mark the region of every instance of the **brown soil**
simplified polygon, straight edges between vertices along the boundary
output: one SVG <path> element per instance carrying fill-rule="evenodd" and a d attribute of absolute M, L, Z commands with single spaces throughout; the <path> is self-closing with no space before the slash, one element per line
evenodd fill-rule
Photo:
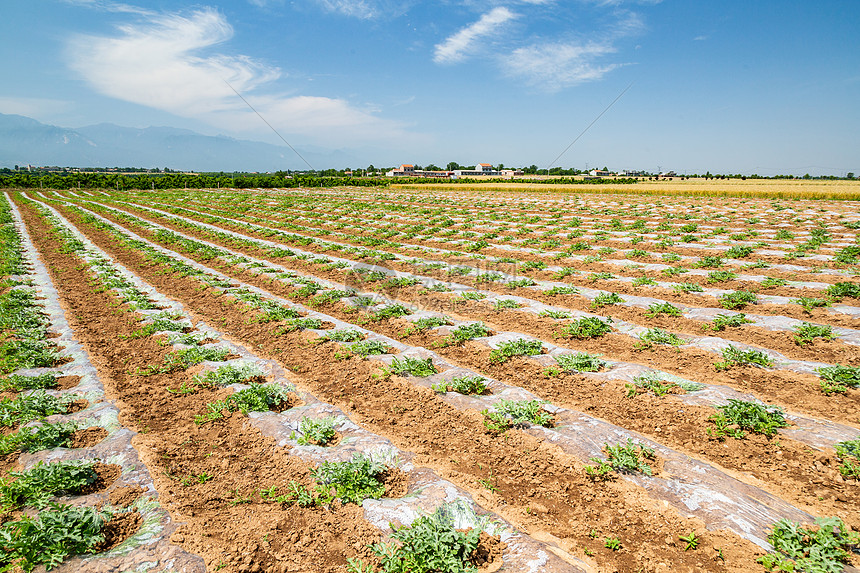
<path fill-rule="evenodd" d="M 57 378 L 57 383 L 56 390 L 68 390 L 73 388 L 79 385 L 81 378 L 80 376 L 73 375 L 71 376 L 61 376 Z"/>
<path fill-rule="evenodd" d="M 684 406 L 688 422 L 679 424 L 676 405 L 669 401 L 636 405 L 632 410 L 623 400 L 623 383 L 613 382 L 614 393 L 608 392 L 604 383 L 583 382 L 584 391 L 572 400 L 569 392 L 551 391 L 537 383 L 542 379 L 542 368 L 522 360 L 514 361 L 516 368 L 488 367 L 489 348 L 469 343 L 466 347 L 438 348 L 438 352 L 455 363 L 474 368 L 509 383 L 530 389 L 560 405 L 566 405 L 651 436 L 667 445 L 722 466 L 745 480 L 767 478 L 755 483 L 816 513 L 824 511 L 851 519 L 853 508 L 858 507 L 851 485 L 841 481 L 835 460 L 825 458 L 823 474 L 814 466 L 820 460 L 806 447 L 791 440 L 781 439 L 781 443 L 790 442 L 791 455 L 795 457 L 789 479 L 785 475 L 784 460 L 772 465 L 771 460 L 761 459 L 761 444 L 755 441 L 730 441 L 728 448 L 714 449 L 705 433 L 712 408 Z M 729 385 L 767 397 L 773 395 L 778 403 L 799 405 L 801 410 L 817 412 L 821 416 L 853 423 L 858 395 L 826 397 L 819 392 L 817 378 L 788 372 L 778 372 L 746 367 L 718 373 L 713 366 L 716 356 L 704 351 L 690 350 L 682 351 L 657 345 L 651 351 L 635 351 L 628 336 L 611 334 L 596 340 L 576 342 L 577 348 L 674 372 L 685 377 Z M 523 331 L 523 314 L 492 312 L 482 303 L 471 302 L 458 307 L 459 311 L 484 318 L 493 329 Z M 291 290 L 276 283 L 269 284 L 247 273 L 235 273 L 237 277 L 282 295 L 288 294 Z M 395 337 L 404 330 L 405 321 L 393 321 L 373 324 L 373 330 Z M 414 335 L 405 340 L 411 345 L 435 348 L 439 342 L 438 337 Z M 532 331 L 545 340 L 553 340 L 552 320 L 532 317 L 537 322 L 545 321 L 545 326 Z M 355 320 L 355 316 L 344 312 L 340 306 L 327 306 L 325 311 L 345 320 Z M 671 432 L 655 430 L 671 428 Z"/>
<path fill-rule="evenodd" d="M 388 467 L 384 473 L 376 476 L 385 486 L 385 492 L 384 497 L 389 498 L 399 498 L 405 496 L 408 490 L 408 475 L 398 468 Z"/>
<path fill-rule="evenodd" d="M 78 412 L 84 410 L 89 407 L 89 401 L 85 399 L 81 398 L 73 401 L 67 404 L 67 408 L 66 413 L 73 413 Z"/>
<path fill-rule="evenodd" d="M 99 427 L 91 427 L 77 430 L 73 435 L 70 444 L 70 448 L 84 448 L 91 447 L 97 444 L 107 437 L 108 433 L 106 429 Z"/>
<path fill-rule="evenodd" d="M 82 489 L 81 494 L 86 495 L 104 490 L 108 488 L 120 477 L 122 468 L 118 465 L 114 464 L 105 464 L 101 462 L 96 462 L 93 467 L 98 477 L 94 483 Z"/>
<path fill-rule="evenodd" d="M 246 418 L 237 416 L 198 428 L 193 422 L 193 415 L 204 410 L 213 393 L 204 391 L 194 395 L 174 397 L 164 387 L 177 387 L 188 374 L 178 373 L 142 377 L 129 374 L 161 360 L 168 350 L 158 344 L 157 340 L 121 338 L 137 329 L 139 323 L 131 314 L 115 312 L 114 296 L 97 288 L 74 288 L 66 285 L 89 285 L 92 278 L 76 259 L 56 250 L 57 242 L 39 217 L 22 204 L 27 223 L 60 291 L 61 300 L 78 338 L 85 344 L 105 383 L 106 395 L 121 407 L 121 421 L 141 433 L 134 440 L 153 476 L 162 502 L 184 526 L 174 538 L 189 550 L 203 556 L 211 570 L 226 564 L 225 572 L 250 570 L 252 564 L 262 565 L 262 570 L 306 570 L 311 564 L 316 572 L 341 572 L 347 555 L 365 555 L 367 545 L 377 540 L 380 533 L 361 518 L 361 509 L 354 506 L 333 507 L 328 511 L 292 507 L 287 510 L 253 497 L 256 491 L 275 484 L 285 489 L 291 479 L 306 481 L 310 471 L 307 464 L 285 455 L 273 442 L 247 426 Z M 204 483 L 181 484 L 181 478 L 208 474 L 215 477 Z M 288 541 L 293 531 L 308 532 L 307 541 L 295 546 Z M 163 472 L 179 463 L 184 473 L 174 480 Z M 230 503 L 247 496 L 253 503 Z M 198 288 L 185 279 L 189 291 Z"/>
<path fill-rule="evenodd" d="M 123 487 L 119 487 L 110 492 L 109 501 L 110 504 L 117 507 L 128 507 L 138 499 L 145 491 L 141 486 L 127 486 Z"/>
<path fill-rule="evenodd" d="M 105 525 L 102 531 L 105 537 L 104 541 L 94 547 L 93 552 L 96 553 L 107 551 L 114 548 L 133 535 L 139 530 L 143 522 L 142 516 L 136 511 L 131 512 L 115 514 Z"/>
<path fill-rule="evenodd" d="M 513 257 L 523 261 L 530 260 L 547 261 L 546 257 L 542 257 L 531 253 L 489 248 L 481 252 L 500 258 Z M 785 273 L 778 271 L 767 270 L 766 274 L 775 278 L 785 278 L 789 280 L 820 280 L 821 276 L 811 269 L 808 273 L 801 272 Z M 627 242 L 610 239 L 598 240 L 589 240 L 593 247 L 593 253 L 597 249 L 604 246 L 619 249 L 637 248 Z M 686 248 L 676 245 L 671 248 L 672 252 L 685 255 L 699 257 L 711 254 L 721 255 L 723 251 L 713 250 Z M 428 247 L 449 247 L 444 243 L 411 239 L 406 243 Z M 805 291 L 814 296 L 815 290 L 786 288 L 777 292 L 783 292 L 788 296 L 797 296 Z M 354 229 L 336 229 L 341 233 L 358 238 L 365 236 L 367 232 Z M 782 257 L 769 255 L 754 256 L 766 262 L 779 263 L 786 262 Z M 650 251 L 664 251 L 667 250 L 654 243 L 644 243 L 643 248 Z M 563 250 L 574 241 L 556 236 L 562 243 L 556 250 Z M 516 235 L 520 239 L 531 238 L 541 240 L 546 240 L 537 234 L 530 233 L 525 235 Z M 307 228 L 303 234 L 314 236 L 323 236 L 313 228 Z M 605 266 L 605 270 L 619 270 L 618 267 L 596 263 L 595 266 Z M 413 225 L 421 222 L 414 220 L 400 220 L 402 224 Z M 279 221 L 263 221 L 262 225 L 279 226 Z M 803 259 L 790 261 L 794 264 L 803 266 Z M 382 232 L 382 228 L 369 224 L 370 229 Z M 221 212 L 224 217 L 235 218 L 235 214 Z M 220 228 L 229 228 L 229 226 L 221 223 L 214 223 Z M 321 222 L 320 227 L 324 228 L 328 227 L 334 229 L 334 225 L 327 225 Z M 269 212 L 256 214 L 270 217 L 275 215 Z M 576 267 L 583 264 L 573 261 L 566 261 Z M 362 220 L 361 225 L 363 229 L 368 228 L 368 223 Z M 349 241 L 348 237 L 337 237 L 341 241 Z M 439 255 L 443 258 L 449 258 L 453 261 L 457 257 L 449 257 L 445 255 Z M 657 273 L 647 273 L 656 277 L 662 276 Z M 476 262 L 463 258 L 461 262 Z M 619 254 L 613 254 L 609 258 L 617 258 Z M 382 246 L 381 250 L 390 250 Z M 507 236 L 515 236 L 509 232 Z M 822 249 L 823 253 L 829 249 Z M 123 205 L 119 208 L 128 208 Z M 588 267 L 593 270 L 597 267 Z"/>
<path fill-rule="evenodd" d="M 325 400 L 348 410 L 357 423 L 392 440 L 399 447 L 418 453 L 415 463 L 424 464 L 467 489 L 489 509 L 496 511 L 527 531 L 559 538 L 563 547 L 580 555 L 587 546 L 608 569 L 633 570 L 665 562 L 682 571 L 724 570 L 724 566 L 666 545 L 665 539 L 695 529 L 701 533 L 703 547 L 722 547 L 734 570 L 758 570 L 751 565 L 761 550 L 727 532 L 706 532 L 702 526 L 654 502 L 642 490 L 622 481 L 595 486 L 581 473 L 576 462 L 549 445 L 513 429 L 501 440 L 485 434 L 478 413 L 457 411 L 439 401 L 433 393 L 395 378 L 381 386 L 370 363 L 355 358 L 337 361 L 338 344 L 307 345 L 307 335 L 300 332 L 271 336 L 277 325 L 248 321 L 256 313 L 202 287 L 194 279 L 167 274 L 162 267 L 118 246 L 99 231 L 82 224 L 85 233 L 160 290 L 198 312 L 200 317 L 250 344 L 260 354 L 279 359 L 296 374 L 296 380 Z M 107 347 L 105 333 L 132 332 L 135 323 L 105 309 L 111 295 L 83 290 L 60 293 L 84 318 L 74 324 L 110 382 L 109 391 L 122 406 L 124 422 L 147 431 L 136 438 L 150 468 L 163 468 L 153 472 L 164 505 L 187 524 L 174 540 L 205 556 L 212 568 L 222 563 L 237 571 L 255 562 L 270 568 L 314 559 L 318 571 L 343 566 L 345 555 L 365 555 L 364 545 L 373 538 L 354 506 L 336 509 L 334 516 L 294 507 L 282 512 L 256 500 L 250 493 L 274 484 L 283 486 L 291 475 L 301 480 L 301 472 L 278 466 L 278 459 L 288 460 L 235 416 L 198 428 L 187 421 L 205 404 L 206 393 L 177 397 L 164 392 L 165 385 L 178 386 L 177 374 L 134 378 L 127 375 L 165 352 L 149 339 L 118 341 L 115 335 Z M 591 529 L 619 536 L 627 547 L 638 547 L 636 552 L 609 552 L 586 538 Z M 41 243 L 40 248 L 66 276 L 72 276 L 76 265 Z M 183 485 L 182 478 L 206 473 L 216 477 L 204 483 Z M 479 479 L 496 481 L 496 492 L 490 492 L 477 484 Z M 39 223 L 26 208 L 28 224 L 38 227 Z M 76 284 L 86 284 L 86 275 L 81 271 Z M 546 512 L 525 511 L 539 504 Z M 294 532 L 285 538 L 278 532 Z"/>
<path fill-rule="evenodd" d="M 854 346 L 835 341 L 823 346 L 819 340 L 816 348 L 795 345 L 792 332 L 776 332 L 758 327 L 746 327 L 729 332 L 723 331 L 718 335 L 730 340 L 752 344 L 762 344 L 793 359 L 819 361 L 845 364 L 860 360 L 860 354 Z M 272 258 L 264 251 L 237 244 L 226 245 L 224 240 L 198 229 L 180 227 L 144 211 L 127 209 L 148 220 L 155 221 L 167 227 L 205 239 L 251 255 L 274 261 L 281 265 L 340 282 L 344 280 L 343 275 L 335 271 L 327 272 L 314 265 L 288 258 Z M 674 317 L 667 327 L 665 317 L 649 318 L 645 316 L 646 309 L 613 306 L 595 311 L 601 314 L 648 326 L 656 326 L 695 336 L 707 335 L 702 321 Z M 779 306 L 762 304 L 747 307 L 747 312 L 780 315 L 835 326 L 856 327 L 856 320 L 850 317 L 831 314 L 820 308 L 808 313 L 799 306 Z M 584 311 L 595 312 L 586 298 L 572 295 L 549 296 L 532 289 L 512 289 L 493 283 L 477 283 L 468 278 L 467 283 L 479 288 L 505 294 L 514 294 L 546 303 Z M 698 306 L 721 307 L 717 298 L 676 292 L 670 289 L 658 288 L 646 291 L 631 285 L 612 283 L 611 290 L 621 294 L 654 296 L 670 302 Z M 601 284 L 590 281 L 587 276 L 577 277 L 566 277 L 563 281 L 575 285 L 600 289 Z M 393 289 L 388 294 L 415 301 L 414 289 Z M 384 260 L 380 265 L 409 272 L 416 270 L 409 265 Z M 451 279 L 443 270 L 430 270 L 421 273 L 442 280 Z M 553 274 L 539 271 L 540 278 L 551 279 Z M 474 265 L 476 261 L 463 257 L 460 263 Z M 321 253 L 325 252 L 311 244 L 308 249 Z M 510 269 L 502 269 L 512 273 L 512 265 L 496 265 Z M 760 335 L 747 337 L 746 333 L 758 331 Z M 122 222 L 108 215 L 114 222 Z"/>
<path fill-rule="evenodd" d="M 468 560 L 471 565 L 478 568 L 481 573 L 493 573 L 501 568 L 503 564 L 502 554 L 507 545 L 501 541 L 500 536 L 492 536 L 485 532 L 481 532 L 478 546 Z"/>

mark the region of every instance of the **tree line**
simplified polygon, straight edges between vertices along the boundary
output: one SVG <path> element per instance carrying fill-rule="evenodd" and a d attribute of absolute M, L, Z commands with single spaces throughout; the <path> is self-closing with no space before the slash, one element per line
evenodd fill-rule
<path fill-rule="evenodd" d="M 287 175 L 281 172 L 273 174 L 252 174 L 244 175 L 163 173 L 159 174 L 76 173 L 19 173 L 0 173 L 0 187 L 13 188 L 47 188 L 52 189 L 97 188 L 125 190 L 130 189 L 174 189 L 186 187 L 197 188 L 265 188 L 298 187 L 372 186 L 385 186 L 388 182 L 384 180 L 364 178 L 310 175 Z"/>

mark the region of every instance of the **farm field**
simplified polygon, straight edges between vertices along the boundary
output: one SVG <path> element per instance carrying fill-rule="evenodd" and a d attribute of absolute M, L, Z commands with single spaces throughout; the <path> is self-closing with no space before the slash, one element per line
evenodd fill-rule
<path fill-rule="evenodd" d="M 0 568 L 11 563 L 26 570 L 46 562 L 62 571 L 397 571 L 768 571 L 835 571 L 860 566 L 860 237 L 860 203 L 852 201 L 495 190 L 451 188 L 120 191 L 6 191 L 0 198 L 2 363 L 0 373 L 2 441 Z M 79 538 L 36 551 L 32 532 L 54 522 L 81 529 Z"/>

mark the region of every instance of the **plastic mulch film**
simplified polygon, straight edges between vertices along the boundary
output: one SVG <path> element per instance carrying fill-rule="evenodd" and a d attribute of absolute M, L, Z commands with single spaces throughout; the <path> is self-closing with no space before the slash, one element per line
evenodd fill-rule
<path fill-rule="evenodd" d="M 419 468 L 411 465 L 412 454 L 398 450 L 387 439 L 368 432 L 350 421 L 342 411 L 319 400 L 307 392 L 299 391 L 300 406 L 281 412 L 253 412 L 249 414 L 249 423 L 260 429 L 263 434 L 275 438 L 279 445 L 290 448 L 290 453 L 314 463 L 325 461 L 346 461 L 358 452 L 399 468 L 408 476 L 408 494 L 401 499 L 365 500 L 363 506 L 369 520 L 385 534 L 392 532 L 389 524 L 410 525 L 418 516 L 431 514 L 441 507 L 453 507 L 491 534 L 498 535 L 507 546 L 503 554 L 504 570 L 541 572 L 545 573 L 590 571 L 590 566 L 559 548 L 536 540 L 517 531 L 501 518 L 480 508 L 465 491 L 426 468 Z M 236 366 L 249 365 L 261 371 L 268 382 L 289 386 L 288 374 L 277 362 L 258 357 L 242 344 L 228 339 L 214 328 L 199 321 L 195 329 L 207 338 L 218 340 L 218 345 L 239 357 L 226 363 Z M 291 437 L 304 417 L 316 418 L 334 415 L 338 420 L 337 428 L 343 437 L 334 447 L 301 446 Z M 115 267 L 126 279 L 147 292 L 161 306 L 168 306 L 171 312 L 186 313 L 180 303 L 169 300 L 121 265 L 114 263 Z M 54 210 L 55 216 L 99 257 L 107 257 Z M 222 367 L 226 362 L 204 362 L 200 374 Z M 237 383 L 235 390 L 248 387 Z M 109 553 L 120 550 L 122 545 Z"/>
<path fill-rule="evenodd" d="M 22 246 L 26 256 L 33 266 L 32 278 L 51 323 L 51 330 L 60 336 L 51 339 L 63 347 L 63 355 L 72 359 L 56 368 L 43 368 L 17 371 L 19 375 L 35 375 L 52 372 L 59 376 L 80 376 L 80 383 L 73 389 L 49 392 L 57 396 L 70 395 L 87 399 L 90 405 L 85 409 L 68 415 L 56 415 L 46 418 L 48 422 L 75 421 L 79 428 L 102 427 L 108 435 L 93 447 L 73 449 L 61 448 L 19 455 L 19 464 L 25 471 L 38 463 L 74 460 L 96 461 L 121 467 L 120 477 L 105 491 L 83 496 L 64 498 L 61 502 L 87 506 L 102 505 L 117 513 L 136 511 L 142 516 L 142 525 L 138 531 L 113 549 L 99 554 L 72 557 L 53 570 L 61 572 L 84 571 L 100 572 L 115 571 L 204 573 L 205 565 L 202 559 L 170 543 L 169 538 L 177 526 L 160 506 L 151 476 L 131 443 L 134 433 L 118 424 L 118 409 L 104 399 L 104 389 L 84 347 L 77 341 L 60 305 L 58 294 L 32 242 L 15 205 L 9 201 L 22 241 Z M 130 507 L 113 507 L 108 502 L 111 493 L 122 488 L 139 488 L 143 492 Z"/>

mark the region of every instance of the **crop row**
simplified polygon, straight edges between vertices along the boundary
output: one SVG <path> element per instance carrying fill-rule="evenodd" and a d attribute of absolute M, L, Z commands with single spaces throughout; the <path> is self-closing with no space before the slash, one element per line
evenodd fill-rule
<path fill-rule="evenodd" d="M 466 493 L 428 470 L 415 467 L 410 461 L 412 454 L 398 450 L 387 441 L 353 424 L 342 411 L 284 383 L 284 371 L 271 360 L 262 360 L 243 347 L 222 339 L 222 334 L 210 327 L 199 327 L 188 333 L 192 321 L 179 304 L 169 301 L 122 266 L 112 262 L 87 239 L 69 227 L 56 212 L 47 218 L 60 228 L 67 247 L 84 260 L 95 259 L 101 272 L 114 280 L 137 284 L 160 306 L 167 306 L 131 334 L 137 338 L 165 335 L 173 351 L 165 356 L 163 363 L 137 372 L 142 376 L 184 371 L 201 362 L 205 368 L 168 390 L 176 395 L 187 395 L 228 386 L 235 391 L 219 401 L 207 403 L 206 410 L 195 417 L 195 423 L 202 426 L 223 418 L 225 410 L 253 414 L 252 423 L 283 445 L 292 445 L 290 453 L 319 466 L 312 472 L 317 483 L 315 490 L 293 481 L 286 488 L 270 487 L 258 495 L 284 505 L 329 506 L 334 499 L 363 505 L 367 518 L 396 539 L 407 539 L 410 524 L 416 536 L 436 527 L 439 534 L 457 537 L 453 526 L 474 528 L 467 546 L 475 549 L 480 531 L 497 536 L 505 546 L 504 563 L 516 569 L 528 569 L 524 556 L 541 561 L 545 571 L 584 570 L 559 561 L 539 543 L 519 533 L 482 510 L 478 514 Z M 312 316 L 301 317 L 292 303 L 261 298 L 253 286 L 231 287 L 225 277 L 197 272 L 192 273 L 209 287 L 254 307 L 265 321 L 289 322 L 289 327 L 319 329 L 323 321 Z M 409 497 L 361 504 L 389 492 L 383 474 L 403 475 L 410 493 Z M 187 486 L 214 480 L 214 475 L 204 472 L 175 478 Z M 411 557 L 402 552 L 385 557 L 386 545 L 377 546 L 382 565 Z M 277 413 L 270 410 L 283 410 L 294 393 L 302 403 Z M 403 527 L 393 532 L 387 524 L 397 519 Z M 180 263 L 173 263 L 175 271 L 194 272 Z M 329 444 L 336 435 L 338 444 Z M 335 488 L 335 497 L 328 491 Z"/>
<path fill-rule="evenodd" d="M 255 212 L 264 217 L 274 217 L 273 221 L 267 223 L 265 219 L 255 217 L 263 224 L 271 224 L 299 232 L 307 226 L 325 229 L 326 234 L 350 234 L 358 237 L 364 244 L 396 247 L 400 245 L 389 240 L 402 235 L 401 241 L 427 243 L 416 239 L 416 233 L 425 233 L 426 219 L 401 228 L 409 231 L 404 233 L 396 230 L 397 224 L 390 222 L 382 226 L 364 213 L 361 218 L 351 217 L 352 223 L 342 221 L 343 217 L 334 213 L 324 212 L 313 217 L 280 215 L 272 212 L 270 205 L 265 204 L 251 210 L 234 199 L 225 202 L 226 208 L 253 218 Z M 640 265 L 648 257 L 671 262 L 687 260 L 696 264 L 703 259 L 725 259 L 726 255 L 719 252 L 708 256 L 682 256 L 674 252 L 655 253 L 643 250 L 639 247 L 621 250 L 608 246 L 598 248 L 586 239 L 604 240 L 604 236 L 596 237 L 584 236 L 580 229 L 572 235 L 577 235 L 576 241 L 569 244 L 564 252 L 556 251 L 562 244 L 556 239 L 541 242 L 540 249 L 527 248 L 532 244 L 538 246 L 539 241 L 533 239 L 514 250 L 521 254 L 537 252 L 555 258 L 566 256 L 574 260 L 583 260 L 590 264 L 601 262 L 618 265 Z M 460 246 L 467 251 L 476 252 L 484 250 L 490 246 L 488 241 L 496 239 L 494 232 L 486 232 L 479 236 L 471 232 L 471 238 L 457 239 L 446 237 L 443 242 Z M 732 255 L 743 258 L 749 258 L 755 248 L 733 241 L 729 250 L 723 249 L 729 256 L 729 260 L 724 260 L 721 264 L 759 268 L 765 268 L 772 265 L 760 260 L 752 265 L 738 260 L 730 260 Z M 213 206 L 220 202 L 207 196 L 194 207 L 212 213 Z M 807 267 L 777 263 L 773 268 L 789 272 L 810 271 Z M 453 221 L 446 218 L 441 221 L 443 226 L 431 227 L 430 232 L 446 229 L 445 235 L 453 233 L 449 228 Z M 496 245 L 495 249 L 502 258 L 509 258 L 504 251 L 513 249 L 510 245 Z M 654 268 L 663 271 L 687 268 L 679 265 L 671 266 L 659 265 Z M 845 273 L 817 267 L 812 270 L 816 273 Z M 616 257 L 626 254 L 631 254 L 634 261 L 626 262 Z M 544 232 L 544 237 L 553 236 L 554 230 Z M 642 237 L 634 237 L 631 241 L 636 245 Z M 582 251 L 592 250 L 593 254 L 583 255 Z M 366 236 L 368 230 L 373 230 L 373 236 Z M 187 197 L 183 197 L 184 204 L 188 204 Z M 662 245 L 661 249 L 665 251 L 668 245 Z M 438 242 L 430 246 L 440 247 Z"/>
<path fill-rule="evenodd" d="M 763 241 L 761 235 L 776 226 L 783 227 L 773 233 L 774 239 L 784 241 L 775 245 L 788 247 L 792 251 L 761 251 L 771 257 L 787 256 L 792 259 L 802 258 L 812 251 L 828 248 L 823 246 L 834 239 L 829 231 L 843 228 L 853 232 L 856 221 L 826 226 L 818 213 L 812 219 L 818 226 L 809 231 L 802 227 L 793 231 L 786 229 L 792 225 L 784 221 L 771 221 L 762 230 L 732 229 L 738 233 L 724 227 L 700 227 L 696 222 L 684 223 L 676 230 L 665 220 L 673 216 L 662 212 L 648 214 L 663 220 L 659 225 L 640 219 L 610 219 L 607 225 L 607 217 L 562 216 L 558 210 L 545 216 L 520 217 L 517 229 L 510 229 L 507 224 L 494 222 L 506 219 L 506 213 L 481 210 L 455 210 L 456 213 L 466 213 L 466 218 L 443 211 L 415 210 L 413 220 L 407 219 L 410 208 L 405 204 L 393 214 L 382 214 L 383 224 L 368 215 L 368 211 L 379 209 L 379 205 L 365 200 L 355 202 L 361 209 L 359 219 L 355 215 L 360 211 L 349 206 L 320 213 L 321 202 L 301 202 L 296 210 L 300 215 L 276 215 L 299 223 L 310 221 L 313 226 L 333 225 L 339 228 L 376 228 L 379 237 L 386 239 L 400 236 L 408 241 L 420 236 L 438 241 L 467 244 L 484 241 L 506 242 L 508 247 L 540 245 L 546 250 L 559 247 L 564 239 L 576 239 L 576 245 L 582 245 L 588 240 L 605 240 L 636 244 L 648 242 L 655 243 L 663 250 L 680 242 L 685 249 L 714 249 L 731 253 L 740 258 L 748 257 L 757 249 L 771 245 L 770 241 Z M 842 232 L 843 238 L 835 241 L 833 249 L 839 249 L 849 263 L 856 254 L 851 248 L 855 234 Z M 271 212 L 271 202 L 257 204 L 256 208 L 231 196 L 233 206 L 244 211 Z M 279 211 L 290 211 L 290 199 L 284 199 L 276 203 Z M 579 211 L 610 214 L 618 214 L 605 209 L 599 211 L 580 205 Z M 785 243 L 796 236 L 805 238 L 804 242 Z M 622 211 L 624 218 L 642 214 Z M 682 216 L 687 220 L 698 220 L 688 212 Z M 757 218 L 750 218 L 754 225 L 766 223 Z M 696 232 L 706 232 L 704 237 L 696 237 Z M 796 218 L 795 223 L 802 223 L 808 219 Z M 657 235 L 654 231 L 662 231 L 665 235 Z M 813 260 L 829 260 L 814 256 Z"/>
<path fill-rule="evenodd" d="M 633 336 L 642 344 L 653 346 L 654 343 L 668 343 L 672 346 L 696 347 L 724 354 L 738 352 L 761 357 L 760 365 L 769 366 L 776 359 L 783 363 L 785 367 L 795 368 L 802 372 L 811 372 L 816 368 L 826 367 L 827 365 L 787 360 L 779 354 L 765 349 L 751 347 L 743 344 L 735 345 L 723 340 L 711 337 L 682 338 L 655 328 L 646 329 L 619 321 L 616 328 Z M 838 336 L 851 343 L 855 343 L 856 333 L 847 329 L 839 329 L 835 332 L 829 327 L 819 327 L 795 320 L 794 331 L 795 342 L 789 348 L 799 340 L 806 344 L 812 343 L 814 334 L 827 333 L 826 339 Z M 534 315 L 564 312 L 560 310 L 547 309 L 540 305 L 534 305 L 534 301 L 518 297 L 497 298 L 494 305 L 502 305 L 498 310 L 503 309 L 506 302 L 509 308 L 522 307 L 519 312 L 528 312 Z M 742 325 L 747 319 L 745 315 L 726 315 L 715 316 L 715 322 L 711 325 L 714 330 L 721 330 L 728 326 L 734 326 L 734 318 L 739 318 L 738 325 Z M 679 314 L 681 310 L 672 305 L 660 302 L 653 302 L 646 308 L 646 314 Z M 384 289 L 386 282 L 397 283 L 400 287 L 419 282 L 414 276 L 397 272 L 397 276 L 381 283 Z M 256 245 L 265 251 L 278 250 L 278 245 L 267 241 L 257 240 Z M 324 258 L 313 261 L 328 266 L 347 264 L 337 259 Z M 388 275 L 376 270 L 359 277 L 365 279 L 365 286 L 372 280 L 377 281 L 381 279 L 369 276 L 375 274 L 384 277 Z M 443 287 L 449 290 L 462 290 L 467 287 L 453 283 L 442 283 Z M 228 235 L 227 232 L 219 231 L 222 241 L 236 241 L 237 237 Z M 237 240 L 245 246 L 255 243 L 246 236 L 242 235 Z M 355 271 L 369 271 L 366 265 L 357 265 Z M 252 265 L 265 266 L 267 262 L 255 260 Z M 479 292 L 473 298 L 487 298 L 487 294 Z M 292 255 L 306 258 L 310 255 L 299 252 Z M 215 249 L 212 254 L 217 254 L 218 248 L 211 244 L 206 248 Z M 428 287 L 433 290 L 439 284 L 436 280 Z M 829 381 L 825 380 L 827 390 L 834 389 Z M 471 293 L 460 294 L 463 301 Z M 800 336 L 810 336 L 808 343 L 804 339 Z M 729 357 L 729 364 L 738 361 Z M 186 220 L 181 222 L 187 227 L 190 223 Z M 403 289 L 399 289 L 399 294 L 403 294 Z M 771 317 L 767 322 L 774 323 Z M 586 316 L 583 312 L 577 316 Z"/>
<path fill-rule="evenodd" d="M 572 267 L 556 267 L 533 261 L 517 267 L 507 263 L 518 262 L 502 258 L 488 261 L 482 256 L 481 267 L 489 271 L 484 278 L 494 278 L 510 284 L 511 288 L 530 285 L 529 280 L 535 280 L 516 276 L 525 269 L 527 273 L 547 276 L 554 280 L 544 290 L 564 286 L 555 284 L 559 279 L 565 280 L 566 284 L 587 285 L 600 281 L 605 284 L 621 287 L 621 291 L 638 296 L 642 287 L 661 287 L 657 295 L 666 300 L 709 304 L 717 304 L 727 309 L 737 309 L 752 304 L 769 304 L 768 309 L 775 305 L 794 303 L 803 307 L 787 314 L 803 319 L 814 316 L 819 320 L 839 322 L 838 317 L 844 315 L 852 316 L 857 313 L 857 308 L 840 304 L 833 308 L 829 307 L 848 298 L 856 297 L 858 288 L 856 284 L 845 282 L 827 285 L 827 298 L 802 296 L 795 298 L 761 295 L 746 290 L 703 289 L 696 283 L 662 283 L 644 277 L 625 279 L 619 283 L 617 277 L 607 272 L 594 272 L 588 275 L 580 275 L 580 271 Z M 276 233 L 291 243 L 319 246 L 322 251 L 343 250 L 345 244 L 317 239 L 311 243 L 297 235 L 223 218 L 215 218 L 205 217 L 216 224 L 227 225 L 270 235 Z M 385 261 L 397 260 L 412 264 L 425 274 L 438 268 L 439 262 L 416 260 L 386 252 L 382 253 L 358 249 L 355 255 L 366 260 L 378 259 L 384 264 L 391 264 Z M 436 252 L 436 256 L 451 257 L 452 253 Z M 506 269 L 505 273 L 498 277 L 498 269 Z M 511 280 L 503 281 L 505 275 L 511 273 Z M 444 264 L 449 265 L 456 262 L 448 258 Z M 466 266 L 474 265 L 476 261 L 466 261 Z M 186 210 L 174 207 L 174 213 Z M 729 272 L 712 270 L 711 274 Z M 708 263 L 719 266 L 720 262 Z M 664 287 L 672 287 L 671 292 Z"/>
<path fill-rule="evenodd" d="M 10 429 L 2 438 L 3 470 L 12 470 L 0 480 L 0 509 L 3 513 L 2 540 L 3 550 L 2 565 L 28 571 L 41 563 L 54 568 L 73 554 L 83 554 L 63 564 L 62 570 L 72 571 L 88 565 L 98 568 L 166 564 L 187 572 L 203 571 L 202 561 L 167 544 L 175 525 L 157 501 L 153 481 L 131 443 L 133 433 L 119 424 L 117 407 L 104 399 L 104 387 L 86 352 L 70 328 L 46 268 L 39 258 L 17 210 L 2 199 L 3 252 L 5 261 L 2 318 L 5 342 L 0 423 Z"/>

